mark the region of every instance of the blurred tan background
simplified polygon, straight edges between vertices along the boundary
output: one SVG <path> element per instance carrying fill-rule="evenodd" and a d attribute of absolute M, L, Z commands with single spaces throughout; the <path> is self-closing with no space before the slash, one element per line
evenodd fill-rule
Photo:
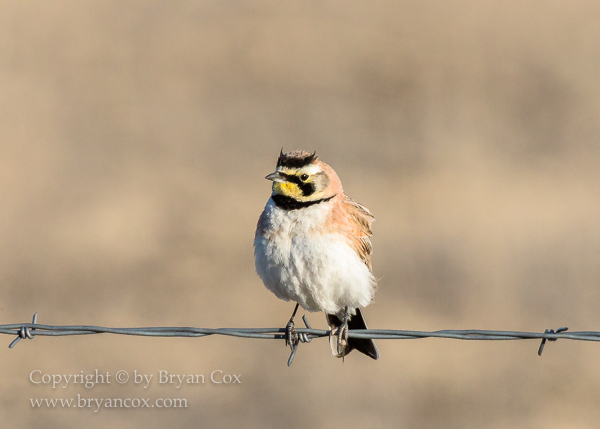
<path fill-rule="evenodd" d="M 371 328 L 429 330 L 466 328 L 541 331 L 567 325 L 572 330 L 600 330 L 600 6 L 597 2 L 411 1 L 389 2 L 230 2 L 3 1 L 0 17 L 0 323 L 28 322 L 39 311 L 39 323 L 115 326 L 275 327 L 285 325 L 294 305 L 277 300 L 255 276 L 252 245 L 255 223 L 271 192 L 264 176 L 273 171 L 280 148 L 314 150 L 340 174 L 347 193 L 375 213 L 374 270 L 381 282 L 375 303 L 364 311 Z M 379 341 L 380 362 L 352 353 L 344 364 L 331 356 L 326 339 L 301 346 L 291 369 L 283 341 L 225 338 L 161 339 L 108 336 L 38 338 L 0 352 L 0 413 L 3 427 L 244 427 L 571 428 L 596 428 L 600 417 L 600 344 L 568 341 L 549 343 L 541 359 L 536 355 L 538 342 L 465 342 L 450 340 Z M 98 370 L 114 374 L 120 369 L 145 373 L 209 374 L 214 370 L 241 375 L 242 385 L 151 386 L 117 385 L 55 389 L 28 381 L 33 369 L 49 374 L 76 374 Z M 188 409 L 70 409 L 31 409 L 30 397 L 69 398 L 79 395 L 91 398 L 187 398 Z M 326 327 L 322 314 L 311 314 L 312 327 Z"/>

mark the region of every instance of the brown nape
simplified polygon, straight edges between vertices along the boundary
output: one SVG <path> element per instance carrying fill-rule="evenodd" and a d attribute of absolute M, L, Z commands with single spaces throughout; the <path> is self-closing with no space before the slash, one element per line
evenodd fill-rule
<path fill-rule="evenodd" d="M 281 151 L 277 162 L 277 167 L 300 168 L 312 163 L 316 161 L 317 157 L 316 152 L 311 153 L 304 151 L 300 150 L 296 150 L 285 154 Z"/>

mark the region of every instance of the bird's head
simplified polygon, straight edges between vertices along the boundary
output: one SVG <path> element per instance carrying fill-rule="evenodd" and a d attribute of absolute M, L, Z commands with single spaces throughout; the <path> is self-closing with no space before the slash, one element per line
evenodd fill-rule
<path fill-rule="evenodd" d="M 298 150 L 284 154 L 281 150 L 277 163 L 276 171 L 266 176 L 266 179 L 273 181 L 273 195 L 279 195 L 287 197 L 300 202 L 307 202 L 316 201 L 332 197 L 342 190 L 340 181 L 336 173 L 330 166 L 319 160 L 315 152 L 311 153 L 303 151 Z"/>

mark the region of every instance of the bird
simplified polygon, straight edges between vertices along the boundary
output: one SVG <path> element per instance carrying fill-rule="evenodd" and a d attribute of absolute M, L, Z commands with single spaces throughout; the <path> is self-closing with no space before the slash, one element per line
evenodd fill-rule
<path fill-rule="evenodd" d="M 324 311 L 330 330 L 329 342 L 333 355 L 342 359 L 354 349 L 374 359 L 379 359 L 379 352 L 373 339 L 349 338 L 348 330 L 367 329 L 361 309 L 372 303 L 377 287 L 377 281 L 373 274 L 371 261 L 372 249 L 371 243 L 373 215 L 367 208 L 353 200 L 344 193 L 341 181 L 332 167 L 320 160 L 316 154 L 300 150 L 284 153 L 282 149 L 277 160 L 276 171 L 265 177 L 272 182 L 272 193 L 258 221 L 254 242 L 255 267 L 266 288 L 284 301 L 295 301 L 296 305 L 285 331 L 286 344 L 292 349 L 292 357 L 300 339 L 295 329 L 294 318 L 299 306 L 309 312 Z"/>

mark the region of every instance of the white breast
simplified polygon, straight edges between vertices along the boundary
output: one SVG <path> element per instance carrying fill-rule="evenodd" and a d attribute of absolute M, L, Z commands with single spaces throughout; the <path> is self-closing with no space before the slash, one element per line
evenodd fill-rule
<path fill-rule="evenodd" d="M 329 314 L 338 313 L 347 305 L 353 314 L 354 308 L 367 306 L 372 300 L 375 289 L 375 280 L 367 266 L 363 263 L 344 236 L 338 233 L 322 233 L 320 226 L 324 223 L 331 208 L 330 203 L 326 202 L 303 209 L 286 211 L 278 208 L 270 198 L 265 208 L 267 224 L 263 234 L 257 234 L 254 242 L 256 270 L 267 288 L 273 292 L 279 299 L 297 301 L 306 311 L 323 311 Z"/>

